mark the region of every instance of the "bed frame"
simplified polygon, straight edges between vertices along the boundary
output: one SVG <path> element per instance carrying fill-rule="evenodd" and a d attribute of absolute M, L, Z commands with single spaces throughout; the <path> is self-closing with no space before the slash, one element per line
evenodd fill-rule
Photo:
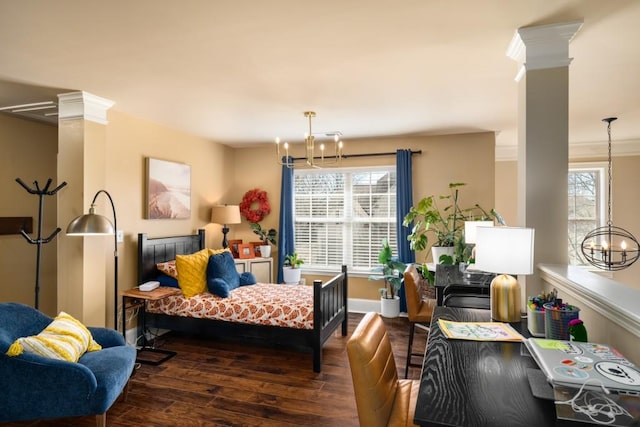
<path fill-rule="evenodd" d="M 295 348 L 311 349 L 313 353 L 313 372 L 320 372 L 322 363 L 322 346 L 341 324 L 341 335 L 346 337 L 348 324 L 347 295 L 348 283 L 346 266 L 342 266 L 342 272 L 325 283 L 319 280 L 313 281 L 314 293 L 314 329 L 297 329 L 274 326 L 244 324 L 218 320 L 191 318 L 150 313 L 145 314 L 147 324 L 154 327 L 218 338 L 237 339 L 244 341 Z M 138 234 L 138 284 L 157 278 L 156 264 L 174 259 L 176 255 L 193 253 L 205 248 L 205 231 L 201 229 L 197 235 L 180 236 L 149 239 L 145 233 Z"/>

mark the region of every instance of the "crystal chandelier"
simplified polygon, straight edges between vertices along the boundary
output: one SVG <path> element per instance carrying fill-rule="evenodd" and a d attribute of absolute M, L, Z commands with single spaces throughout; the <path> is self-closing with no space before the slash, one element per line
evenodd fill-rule
<path fill-rule="evenodd" d="M 634 263 L 640 256 L 640 248 L 637 239 L 629 232 L 619 227 L 614 226 L 611 217 L 611 209 L 612 201 L 611 197 L 612 179 L 611 131 L 611 123 L 618 119 L 615 117 L 602 119 L 607 123 L 608 141 L 608 218 L 607 225 L 602 227 L 597 228 L 587 234 L 582 242 L 581 249 L 583 255 L 587 261 L 598 268 L 611 271 L 625 269 Z"/>
<path fill-rule="evenodd" d="M 307 133 L 305 133 L 305 157 L 301 158 L 305 160 L 304 167 L 314 167 L 318 168 L 324 166 L 337 164 L 341 162 L 343 151 L 343 141 L 341 140 L 342 132 L 336 131 L 317 133 L 312 133 L 312 119 L 317 114 L 312 111 L 305 111 L 304 116 L 308 118 L 308 124 L 309 128 Z M 290 143 L 284 142 L 281 150 L 280 138 L 276 138 L 276 151 L 278 163 L 289 168 L 295 168 L 294 159 L 290 157 Z M 332 138 L 334 146 L 332 152 L 327 153 L 325 143 L 319 143 L 319 155 L 316 157 L 315 148 L 316 136 L 322 136 Z"/>

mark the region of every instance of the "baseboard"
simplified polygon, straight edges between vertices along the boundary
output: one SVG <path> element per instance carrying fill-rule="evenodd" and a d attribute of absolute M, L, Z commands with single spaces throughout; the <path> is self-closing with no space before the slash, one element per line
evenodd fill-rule
<path fill-rule="evenodd" d="M 353 298 L 348 298 L 348 308 L 350 313 L 362 313 L 373 312 L 380 313 L 381 311 L 380 301 L 378 300 L 361 299 Z M 400 317 L 405 317 L 408 315 L 404 312 L 400 312 Z"/>

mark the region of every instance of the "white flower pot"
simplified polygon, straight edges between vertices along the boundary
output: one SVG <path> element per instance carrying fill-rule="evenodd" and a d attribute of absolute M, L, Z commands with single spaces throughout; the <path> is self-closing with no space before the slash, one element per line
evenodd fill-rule
<path fill-rule="evenodd" d="M 301 277 L 301 272 L 302 272 L 301 268 L 295 268 L 295 269 L 284 265 L 283 270 L 283 279 L 286 285 L 287 284 L 299 284 Z"/>
<path fill-rule="evenodd" d="M 394 296 L 394 299 L 381 297 L 381 314 L 383 317 L 392 318 L 398 317 L 400 313 L 400 300 L 399 296 Z"/>
<path fill-rule="evenodd" d="M 433 263 L 438 264 L 440 263 L 440 256 L 443 255 L 448 255 L 453 257 L 455 248 L 453 246 L 447 247 L 442 247 L 432 246 L 431 250 L 432 252 Z"/>
<path fill-rule="evenodd" d="M 259 248 L 261 257 L 267 258 L 271 256 L 271 246 L 269 245 L 260 245 Z"/>

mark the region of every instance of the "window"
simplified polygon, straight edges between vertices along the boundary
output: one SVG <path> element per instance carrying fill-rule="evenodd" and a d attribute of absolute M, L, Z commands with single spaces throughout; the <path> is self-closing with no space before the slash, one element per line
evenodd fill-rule
<path fill-rule="evenodd" d="M 318 270 L 337 269 L 344 263 L 353 271 L 370 271 L 372 267 L 378 265 L 377 255 L 380 251 L 382 239 L 386 238 L 397 255 L 396 218 L 396 177 L 395 166 L 384 167 L 349 169 L 294 170 L 294 209 L 295 249 L 305 262 L 305 267 Z"/>
<path fill-rule="evenodd" d="M 605 208 L 607 204 L 605 186 L 606 164 L 602 163 L 570 165 L 568 179 L 568 238 L 569 264 L 576 265 L 588 265 L 581 252 L 580 246 L 586 234 L 595 228 L 606 225 Z"/>

